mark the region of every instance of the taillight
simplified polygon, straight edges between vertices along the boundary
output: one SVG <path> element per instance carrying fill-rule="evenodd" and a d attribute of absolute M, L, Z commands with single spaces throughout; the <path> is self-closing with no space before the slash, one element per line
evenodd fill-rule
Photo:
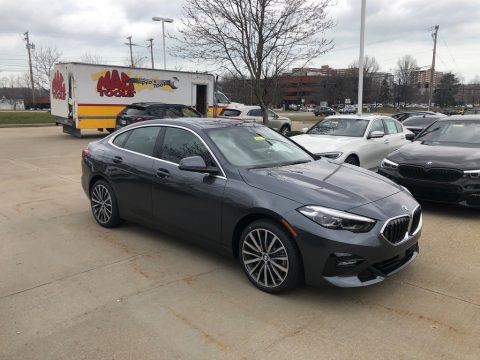
<path fill-rule="evenodd" d="M 82 155 L 81 153 L 82 158 L 84 158 L 88 156 L 89 154 L 89 150 L 90 149 L 86 148 L 82 150 Z"/>

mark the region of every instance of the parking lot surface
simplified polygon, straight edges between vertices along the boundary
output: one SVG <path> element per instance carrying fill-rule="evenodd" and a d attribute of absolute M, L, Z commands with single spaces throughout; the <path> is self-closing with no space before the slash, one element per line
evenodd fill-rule
<path fill-rule="evenodd" d="M 130 223 L 116 229 L 104 229 L 97 225 L 91 214 L 88 201 L 80 185 L 80 153 L 88 142 L 99 138 L 94 134 L 78 139 L 62 133 L 59 127 L 0 129 L 0 359 L 378 359 L 480 359 L 480 212 L 442 205 L 424 204 L 424 224 L 419 257 L 407 268 L 378 285 L 358 289 L 312 288 L 304 286 L 286 295 L 276 296 L 261 292 L 250 284 L 237 263 L 158 232 Z"/>

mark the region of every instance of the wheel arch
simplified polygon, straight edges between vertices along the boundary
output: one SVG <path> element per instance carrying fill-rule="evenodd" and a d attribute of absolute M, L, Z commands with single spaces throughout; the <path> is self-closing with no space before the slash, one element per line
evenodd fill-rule
<path fill-rule="evenodd" d="M 344 161 L 349 157 L 351 156 L 356 158 L 358 162 L 358 163 L 360 167 L 362 163 L 359 154 L 355 152 L 352 152 L 350 153 L 346 156 Z"/>

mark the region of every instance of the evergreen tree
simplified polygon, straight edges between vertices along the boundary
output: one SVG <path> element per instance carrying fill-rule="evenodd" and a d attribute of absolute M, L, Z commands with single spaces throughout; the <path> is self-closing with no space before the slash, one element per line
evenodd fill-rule
<path fill-rule="evenodd" d="M 388 76 L 387 73 L 382 81 L 380 90 L 379 99 L 381 103 L 388 103 L 391 99 L 392 97 L 390 91 L 390 87 L 388 81 Z"/>
<path fill-rule="evenodd" d="M 455 95 L 458 93 L 460 85 L 458 78 L 452 73 L 449 72 L 444 74 L 440 83 L 436 87 L 434 91 L 434 102 L 441 107 L 454 106 L 456 105 Z"/>

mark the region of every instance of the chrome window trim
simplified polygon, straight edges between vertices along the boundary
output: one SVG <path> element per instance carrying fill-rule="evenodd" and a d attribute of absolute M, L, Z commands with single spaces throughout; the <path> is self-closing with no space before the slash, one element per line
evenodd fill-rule
<path fill-rule="evenodd" d="M 411 211 L 413 212 L 403 215 L 401 215 L 390 218 L 386 220 L 381 229 L 380 233 L 383 239 L 387 241 L 390 245 L 397 246 L 402 244 L 413 237 L 418 234 L 418 233 L 421 229 L 423 224 L 423 213 L 420 214 L 420 219 L 417 228 L 410 236 L 410 232 L 413 220 L 413 215 L 418 208 L 420 208 L 420 205 L 418 205 Z M 409 217 L 409 222 L 407 231 L 403 239 L 401 240 L 397 243 L 393 243 L 386 238 L 383 234 L 384 231 L 389 222 L 396 219 L 404 217 L 408 217 L 407 216 Z"/>
<path fill-rule="evenodd" d="M 129 129 L 120 130 L 116 135 L 111 137 L 108 141 L 110 145 L 118 149 L 131 153 L 149 158 L 155 160 L 161 161 L 169 164 L 178 166 L 180 164 L 169 161 L 155 157 L 147 155 L 123 148 L 116 145 L 113 142 L 117 137 L 126 132 L 145 127 L 170 127 L 177 128 L 189 131 L 197 137 L 203 143 L 207 150 L 214 160 L 218 167 L 221 171 L 222 175 L 214 175 L 214 177 L 222 179 L 227 179 L 226 175 L 223 169 L 215 155 L 210 148 L 202 138 L 194 131 L 188 128 L 181 126 L 177 125 L 165 124 L 148 124 Z"/>

